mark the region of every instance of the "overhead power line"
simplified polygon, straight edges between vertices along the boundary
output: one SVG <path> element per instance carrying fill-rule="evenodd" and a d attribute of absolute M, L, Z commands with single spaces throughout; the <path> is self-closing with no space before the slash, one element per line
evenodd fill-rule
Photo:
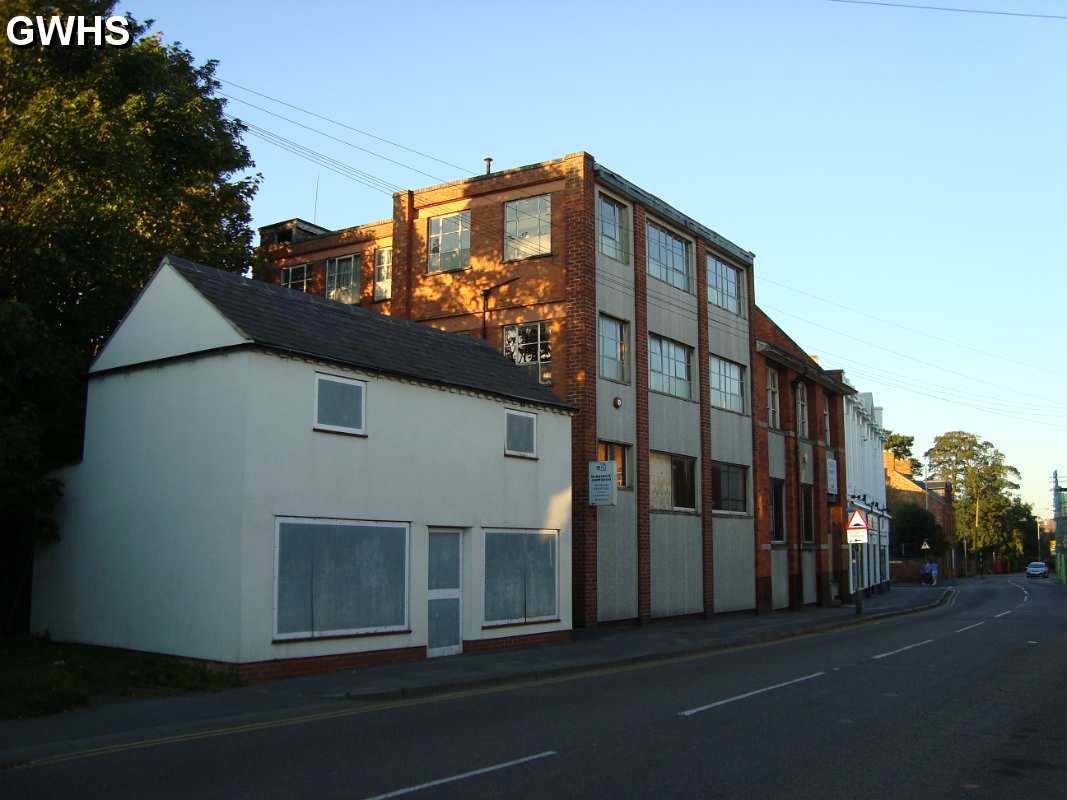
<path fill-rule="evenodd" d="M 1044 19 L 1067 20 L 1067 15 L 1059 15 L 1001 10 L 968 8 L 935 6 L 931 5 L 898 3 L 892 2 L 880 2 L 876 0 L 829 0 L 829 2 L 858 5 L 874 6 L 912 10 L 918 10 L 970 14 Z"/>
<path fill-rule="evenodd" d="M 390 145 L 419 156 L 470 174 L 477 174 L 477 172 L 394 141 L 355 127 L 307 109 L 300 107 L 264 93 L 225 79 L 217 78 L 220 83 L 224 83 L 289 108 L 349 130 L 359 134 Z"/>

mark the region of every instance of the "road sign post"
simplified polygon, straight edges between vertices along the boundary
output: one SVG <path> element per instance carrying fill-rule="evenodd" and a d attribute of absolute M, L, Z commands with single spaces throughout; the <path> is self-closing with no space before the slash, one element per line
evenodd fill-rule
<path fill-rule="evenodd" d="M 862 554 L 862 547 L 868 540 L 868 523 L 861 509 L 854 509 L 850 516 L 846 528 L 846 534 L 850 549 L 850 553 L 853 563 L 853 575 L 854 601 L 857 615 L 862 615 L 862 602 L 863 595 L 860 583 L 861 578 L 860 561 Z"/>

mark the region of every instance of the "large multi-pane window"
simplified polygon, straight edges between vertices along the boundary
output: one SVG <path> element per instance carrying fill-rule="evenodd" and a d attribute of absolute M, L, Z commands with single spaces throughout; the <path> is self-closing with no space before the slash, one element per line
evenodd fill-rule
<path fill-rule="evenodd" d="M 348 255 L 340 257 L 328 259 L 326 266 L 326 297 L 332 300 L 348 303 L 356 303 L 359 299 L 358 255 Z"/>
<path fill-rule="evenodd" d="M 532 377 L 546 384 L 552 383 L 550 324 L 547 320 L 508 326 L 503 329 L 503 354 L 517 365 L 525 367 Z"/>
<path fill-rule="evenodd" d="M 374 301 L 391 299 L 392 253 L 392 247 L 377 248 L 374 253 Z"/>
<path fill-rule="evenodd" d="M 310 276 L 307 263 L 290 267 L 285 267 L 280 270 L 280 285 L 284 288 L 289 288 L 301 291 L 306 291 Z"/>
<path fill-rule="evenodd" d="M 652 223 L 647 223 L 646 230 L 647 272 L 653 276 L 686 291 L 690 291 L 690 277 L 689 260 L 690 246 L 689 242 Z"/>
<path fill-rule="evenodd" d="M 713 508 L 719 510 L 741 512 L 747 511 L 747 467 L 736 465 L 720 463 L 713 463 L 712 472 Z"/>
<path fill-rule="evenodd" d="M 613 461 L 616 465 L 616 483 L 620 488 L 629 486 L 628 466 L 630 445 L 601 441 L 598 444 L 598 461 Z"/>
<path fill-rule="evenodd" d="M 435 272 L 461 269 L 468 266 L 470 250 L 470 210 L 431 218 L 429 222 L 428 272 Z"/>
<path fill-rule="evenodd" d="M 651 508 L 658 510 L 675 510 L 690 511 L 696 509 L 695 459 L 685 456 L 654 452 L 649 455 L 650 500 Z"/>
<path fill-rule="evenodd" d="M 807 389 L 805 384 L 801 383 L 797 385 L 796 396 L 797 434 L 802 438 L 809 438 L 808 404 L 807 397 Z"/>
<path fill-rule="evenodd" d="M 709 255 L 707 259 L 708 301 L 717 306 L 737 314 L 741 314 L 741 274 L 740 270 Z"/>
<path fill-rule="evenodd" d="M 628 356 L 628 323 L 602 314 L 599 318 L 599 360 L 601 377 L 621 382 L 629 382 Z"/>
<path fill-rule="evenodd" d="M 504 260 L 516 260 L 551 253 L 551 195 L 546 194 L 538 196 L 505 202 L 505 227 Z"/>
<path fill-rule="evenodd" d="M 602 254 L 621 262 L 628 263 L 628 236 L 627 207 L 620 203 L 604 195 L 600 195 L 599 202 L 599 249 Z"/>
<path fill-rule="evenodd" d="M 773 368 L 767 368 L 767 387 L 768 427 L 776 429 L 780 427 L 779 420 L 779 374 L 777 370 Z"/>
<path fill-rule="evenodd" d="M 772 541 L 785 541 L 786 535 L 784 521 L 784 479 L 771 478 L 770 508 L 771 536 Z"/>
<path fill-rule="evenodd" d="M 690 371 L 692 348 L 680 343 L 650 333 L 649 338 L 649 389 L 687 399 L 691 398 L 691 388 Z"/>
<path fill-rule="evenodd" d="M 745 411 L 744 387 L 744 366 L 716 356 L 710 356 L 710 370 L 711 402 L 713 406 L 742 413 Z"/>

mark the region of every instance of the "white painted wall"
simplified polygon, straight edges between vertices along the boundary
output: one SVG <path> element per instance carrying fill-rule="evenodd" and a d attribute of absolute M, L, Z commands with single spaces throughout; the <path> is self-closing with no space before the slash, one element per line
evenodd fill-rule
<path fill-rule="evenodd" d="M 463 528 L 463 638 L 468 640 L 540 633 L 571 628 L 570 416 L 537 409 L 538 458 L 534 460 L 504 456 L 505 408 L 522 408 L 516 404 L 472 396 L 266 354 L 251 355 L 246 428 L 241 659 L 247 661 L 405 647 L 426 643 L 428 527 Z M 273 605 L 274 521 L 277 515 L 401 521 L 411 522 L 409 634 L 272 644 Z M 558 529 L 559 621 L 483 630 L 484 530 L 488 528 Z M 324 372 L 367 381 L 366 438 L 312 430 L 315 373 Z"/>
<path fill-rule="evenodd" d="M 871 392 L 845 396 L 845 434 L 847 494 L 848 498 L 867 498 L 850 500 L 850 512 L 853 507 L 861 508 L 869 521 L 868 544 L 862 547 L 863 574 L 860 588 L 872 587 L 889 579 L 886 566 L 888 562 L 890 519 L 886 510 L 886 493 L 883 454 L 885 435 L 881 426 L 882 410 L 874 405 L 874 399 Z M 850 587 L 854 590 L 856 586 L 854 571 L 850 570 Z"/>

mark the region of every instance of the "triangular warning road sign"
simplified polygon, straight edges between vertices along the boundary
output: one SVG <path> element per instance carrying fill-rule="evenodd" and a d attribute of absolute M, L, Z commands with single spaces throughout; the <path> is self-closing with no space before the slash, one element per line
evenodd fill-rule
<path fill-rule="evenodd" d="M 866 530 L 868 527 L 867 522 L 861 510 L 856 508 L 851 514 L 848 521 L 847 530 Z"/>

